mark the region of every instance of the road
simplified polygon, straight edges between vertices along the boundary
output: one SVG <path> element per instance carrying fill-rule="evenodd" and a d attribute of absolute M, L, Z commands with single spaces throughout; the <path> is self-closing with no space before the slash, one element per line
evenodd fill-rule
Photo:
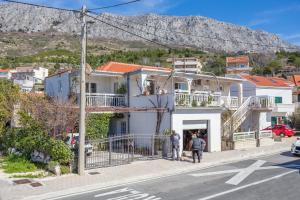
<path fill-rule="evenodd" d="M 208 200 L 212 199 L 217 200 L 264 200 L 300 199 L 300 157 L 294 157 L 287 153 L 233 163 L 211 168 L 158 179 L 125 185 L 121 187 L 113 187 L 87 193 L 73 195 L 68 197 L 59 198 L 65 200 L 130 200 L 136 199 L 145 200 Z"/>

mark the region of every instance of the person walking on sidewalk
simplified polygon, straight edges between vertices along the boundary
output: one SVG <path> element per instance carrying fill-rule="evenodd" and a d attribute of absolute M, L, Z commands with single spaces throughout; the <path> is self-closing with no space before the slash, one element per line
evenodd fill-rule
<path fill-rule="evenodd" d="M 195 163 L 195 158 L 197 154 L 199 164 L 202 158 L 202 154 L 204 149 L 205 149 L 206 143 L 198 134 L 194 133 L 193 135 L 192 142 L 192 151 L 193 163 Z"/>
<path fill-rule="evenodd" d="M 180 149 L 180 144 L 179 146 L 180 142 L 179 144 L 181 137 L 180 139 L 180 135 L 173 130 L 172 129 L 172 133 L 170 137 L 172 148 L 172 159 L 175 160 L 175 152 L 176 154 L 176 158 L 178 162 L 180 157 L 179 155 Z"/>

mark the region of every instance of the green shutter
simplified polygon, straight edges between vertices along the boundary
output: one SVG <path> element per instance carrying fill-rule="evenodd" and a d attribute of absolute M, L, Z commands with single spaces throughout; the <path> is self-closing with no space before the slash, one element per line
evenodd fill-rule
<path fill-rule="evenodd" d="M 275 103 L 282 103 L 282 97 L 275 97 Z"/>
<path fill-rule="evenodd" d="M 277 117 L 272 116 L 271 119 L 271 125 L 273 125 L 277 124 Z"/>

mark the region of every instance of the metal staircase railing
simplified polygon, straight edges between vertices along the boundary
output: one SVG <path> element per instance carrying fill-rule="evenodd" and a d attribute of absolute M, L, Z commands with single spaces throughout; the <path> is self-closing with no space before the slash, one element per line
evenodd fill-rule
<path fill-rule="evenodd" d="M 243 103 L 233 114 L 224 124 L 223 129 L 223 134 L 224 136 L 228 136 L 231 133 L 235 132 L 242 123 L 246 118 L 250 112 L 251 108 L 250 105 L 253 100 L 251 100 L 255 97 L 248 97 Z"/>

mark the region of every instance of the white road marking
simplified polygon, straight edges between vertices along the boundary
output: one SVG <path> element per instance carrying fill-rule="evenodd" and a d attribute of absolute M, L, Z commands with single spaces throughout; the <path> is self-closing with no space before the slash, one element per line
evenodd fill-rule
<path fill-rule="evenodd" d="M 259 168 L 264 164 L 267 162 L 265 161 L 259 160 L 257 161 L 248 167 L 243 169 L 244 170 L 242 170 L 237 174 L 225 183 L 233 185 L 237 185 L 247 178 L 247 177 Z"/>
<path fill-rule="evenodd" d="M 277 179 L 292 173 L 297 171 L 295 170 L 287 172 L 286 172 L 276 176 L 262 180 L 252 183 L 242 186 L 232 189 L 219 193 L 202 198 L 198 199 L 199 200 L 208 200 L 225 195 L 231 193 L 247 188 L 252 186 L 267 182 L 272 180 Z"/>
<path fill-rule="evenodd" d="M 237 185 L 247 178 L 249 175 L 256 171 L 261 170 L 275 169 L 284 168 L 299 168 L 300 170 L 300 165 L 291 164 L 289 165 L 271 166 L 261 167 L 262 165 L 266 163 L 266 161 L 260 160 L 259 160 L 246 168 L 237 169 L 218 171 L 202 173 L 200 173 L 188 174 L 195 177 L 199 177 L 217 175 L 228 174 L 235 173 L 239 173 L 226 182 L 228 184 Z"/>
<path fill-rule="evenodd" d="M 95 198 L 109 196 L 118 194 L 123 194 L 120 196 L 114 197 L 112 197 L 105 200 L 139 200 L 137 199 L 146 200 L 161 200 L 161 198 L 151 195 L 147 193 L 143 193 L 132 189 L 126 188 L 122 188 L 124 189 L 120 189 L 112 191 L 99 194 L 94 196 Z M 126 193 L 124 194 L 121 193 Z"/>

